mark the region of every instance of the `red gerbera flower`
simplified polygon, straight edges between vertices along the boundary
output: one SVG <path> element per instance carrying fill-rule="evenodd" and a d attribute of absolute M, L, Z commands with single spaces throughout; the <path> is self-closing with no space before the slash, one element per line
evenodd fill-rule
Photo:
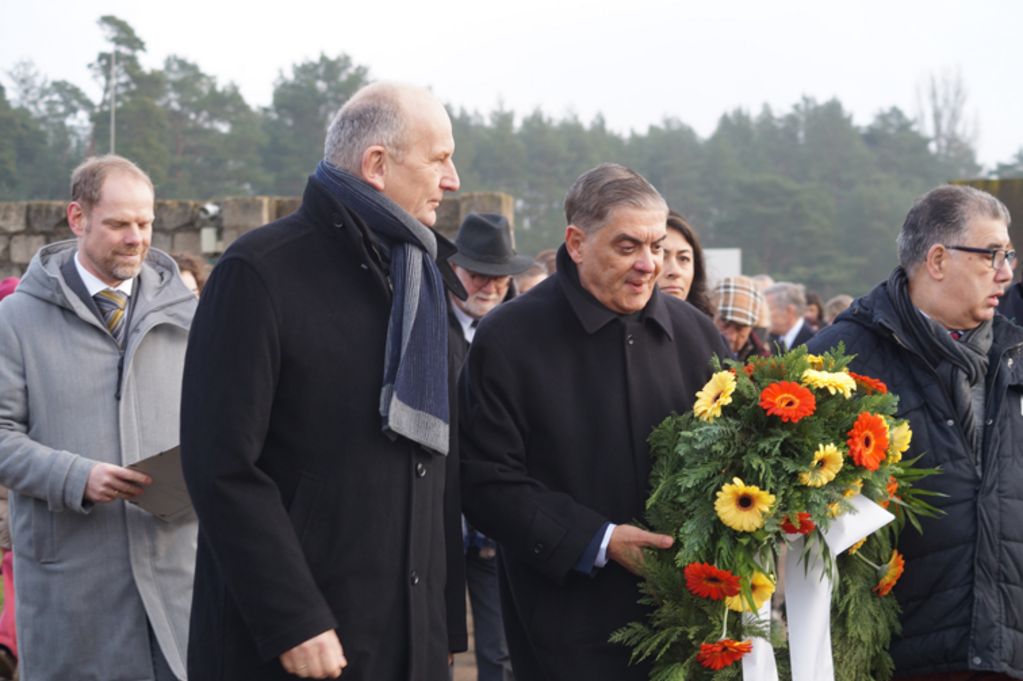
<path fill-rule="evenodd" d="M 714 643 L 708 644 L 701 644 L 700 649 L 696 656 L 697 661 L 705 667 L 716 671 L 734 663 L 752 650 L 752 641 L 739 642 L 729 639 L 723 639 Z"/>
<path fill-rule="evenodd" d="M 783 421 L 796 422 L 814 413 L 816 405 L 815 397 L 812 392 L 797 383 L 786 381 L 779 381 L 769 385 L 761 392 L 759 405 L 769 414 L 780 417 Z"/>
<path fill-rule="evenodd" d="M 796 516 L 798 527 L 790 520 L 791 516 L 786 516 L 780 525 L 781 529 L 785 532 L 791 534 L 801 534 L 806 535 L 813 531 L 816 527 L 809 513 L 805 512 L 799 512 Z"/>
<path fill-rule="evenodd" d="M 888 390 L 886 384 L 880 380 L 875 378 L 859 374 L 849 371 L 849 375 L 869 394 L 887 394 Z"/>
<path fill-rule="evenodd" d="M 694 562 L 686 566 L 684 570 L 686 585 L 690 592 L 699 597 L 720 601 L 727 597 L 736 596 L 740 591 L 740 585 L 739 578 L 730 572 L 705 563 L 698 563 Z"/>
<path fill-rule="evenodd" d="M 847 443 L 849 447 L 850 455 L 856 464 L 868 470 L 873 471 L 877 470 L 881 462 L 885 460 L 889 441 L 889 433 L 887 424 L 881 416 L 862 411 L 848 434 Z"/>
<path fill-rule="evenodd" d="M 745 372 L 748 377 L 752 378 L 754 371 L 755 367 L 751 364 L 747 364 L 743 367 Z"/>

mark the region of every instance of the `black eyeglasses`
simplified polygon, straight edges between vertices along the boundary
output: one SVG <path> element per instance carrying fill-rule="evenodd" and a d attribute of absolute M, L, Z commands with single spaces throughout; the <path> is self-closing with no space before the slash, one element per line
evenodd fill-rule
<path fill-rule="evenodd" d="M 971 247 L 955 245 L 945 245 L 948 249 L 987 255 L 991 258 L 990 262 L 992 269 L 997 270 L 1001 268 L 1003 264 L 1007 263 L 1012 270 L 1015 266 L 1017 261 L 1017 254 L 1015 250 L 987 248 Z"/>

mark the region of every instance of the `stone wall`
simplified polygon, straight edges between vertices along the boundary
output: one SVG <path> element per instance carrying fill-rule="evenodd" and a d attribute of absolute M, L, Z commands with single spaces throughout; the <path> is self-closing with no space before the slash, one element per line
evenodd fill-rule
<path fill-rule="evenodd" d="M 197 201 L 161 200 L 156 201 L 153 246 L 168 252 L 202 253 L 212 260 L 243 233 L 295 211 L 301 202 L 297 197 L 227 197 L 211 204 Z M 34 254 L 44 245 L 73 237 L 66 219 L 66 201 L 27 201 L 23 202 L 0 202 L 0 277 L 21 276 Z M 501 193 L 466 193 L 445 199 L 438 210 L 437 230 L 452 238 L 465 215 L 472 211 L 503 213 L 514 223 L 513 202 L 512 196 Z M 203 253 L 203 231 L 209 248 Z"/>

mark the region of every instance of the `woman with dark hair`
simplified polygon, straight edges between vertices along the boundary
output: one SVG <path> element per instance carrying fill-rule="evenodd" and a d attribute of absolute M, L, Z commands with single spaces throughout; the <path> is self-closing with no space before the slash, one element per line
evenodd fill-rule
<path fill-rule="evenodd" d="M 185 252 L 171 254 L 173 258 L 178 265 L 181 277 L 189 289 L 198 297 L 199 296 L 208 276 L 209 266 L 204 259 L 194 254 Z"/>
<path fill-rule="evenodd" d="M 804 320 L 809 326 L 813 327 L 814 331 L 819 331 L 827 325 L 824 314 L 824 305 L 820 296 L 814 292 L 808 292 L 806 295 L 806 307 L 804 315 Z"/>
<path fill-rule="evenodd" d="M 664 265 L 657 283 L 662 292 L 687 301 L 709 317 L 713 318 L 714 312 L 707 292 L 706 269 L 703 251 L 694 229 L 678 212 L 670 210 L 667 221 L 667 237 L 663 240 Z"/>

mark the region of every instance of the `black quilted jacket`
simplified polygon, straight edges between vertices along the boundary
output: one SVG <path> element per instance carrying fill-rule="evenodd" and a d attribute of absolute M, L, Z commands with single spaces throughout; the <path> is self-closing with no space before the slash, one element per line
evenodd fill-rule
<path fill-rule="evenodd" d="M 946 388 L 920 353 L 909 343 L 885 282 L 857 301 L 830 326 L 807 343 L 812 352 L 822 352 L 843 341 L 848 352 L 856 355 L 852 370 L 882 379 L 900 399 L 898 416 L 910 419 L 913 436 L 908 458 L 923 454 L 919 466 L 941 466 L 942 474 L 925 479 L 921 484 L 945 494 L 934 502 L 946 513 L 942 518 L 923 520 L 923 535 L 907 527 L 899 545 L 906 558 L 906 571 L 894 591 L 903 609 L 902 634 L 892 645 L 898 676 L 966 670 L 992 670 L 1023 679 L 1023 355 L 1023 330 L 999 315 L 994 319 L 994 342 L 991 350 L 983 445 L 980 454 L 971 453 Z"/>

